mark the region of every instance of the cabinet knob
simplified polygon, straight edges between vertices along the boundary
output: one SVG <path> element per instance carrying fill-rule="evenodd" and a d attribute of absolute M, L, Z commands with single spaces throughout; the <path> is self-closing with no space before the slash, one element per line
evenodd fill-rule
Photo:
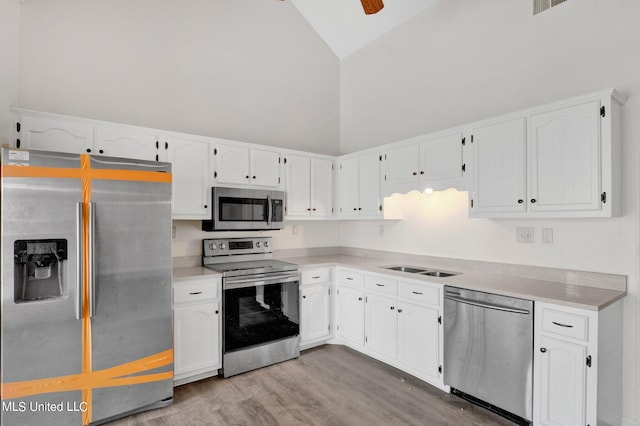
<path fill-rule="evenodd" d="M 219 310 L 217 310 L 216 309 L 215 314 L 219 314 Z"/>
<path fill-rule="evenodd" d="M 311 211 L 311 208 L 307 208 L 307 211 Z"/>
<path fill-rule="evenodd" d="M 311 210 L 315 211 L 318 209 L 314 208 Z"/>
<path fill-rule="evenodd" d="M 361 209 L 363 208 L 358 208 L 359 211 L 363 210 Z"/>
<path fill-rule="evenodd" d="M 521 204 L 525 201 L 523 199 L 518 199 L 518 204 Z"/>
<path fill-rule="evenodd" d="M 359 297 L 358 300 L 361 301 L 364 299 L 361 297 Z"/>
<path fill-rule="evenodd" d="M 305 299 L 306 299 L 306 295 L 303 295 L 302 298 Z"/>
<path fill-rule="evenodd" d="M 246 179 L 250 179 L 248 178 L 251 176 L 247 175 L 245 177 Z"/>
<path fill-rule="evenodd" d="M 256 176 L 251 177 L 255 180 L 256 178 Z"/>
<path fill-rule="evenodd" d="M 356 211 L 357 211 L 357 208 L 354 207 L 353 210 Z"/>
<path fill-rule="evenodd" d="M 395 308 L 396 307 L 392 306 L 391 305 L 390 310 L 394 310 Z"/>
<path fill-rule="evenodd" d="M 532 203 L 536 203 L 536 199 L 534 198 L 533 198 L 529 201 Z"/>
<path fill-rule="evenodd" d="M 207 208 L 209 207 L 206 205 L 204 205 L 205 210 Z"/>
<path fill-rule="evenodd" d="M 89 148 L 87 148 L 86 151 L 87 153 L 91 153 L 91 149 Z"/>
<path fill-rule="evenodd" d="M 104 152 L 101 148 L 99 151 L 100 154 L 103 154 Z"/>
<path fill-rule="evenodd" d="M 420 175 L 424 175 L 426 173 L 424 171 L 420 171 Z"/>
<path fill-rule="evenodd" d="M 398 311 L 398 313 L 402 313 L 402 309 L 398 309 L 397 313 Z"/>
<path fill-rule="evenodd" d="M 543 347 L 541 349 L 540 347 L 540 352 L 545 353 L 546 353 L 547 349 Z"/>
<path fill-rule="evenodd" d="M 412 175 L 415 176 L 417 175 L 417 172 L 413 172 Z"/>

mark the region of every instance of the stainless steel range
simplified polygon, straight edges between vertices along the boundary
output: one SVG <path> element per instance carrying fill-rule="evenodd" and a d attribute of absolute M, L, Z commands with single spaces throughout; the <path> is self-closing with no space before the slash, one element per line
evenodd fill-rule
<path fill-rule="evenodd" d="M 299 274 L 297 265 L 272 259 L 272 246 L 271 237 L 258 237 L 256 238 L 231 238 L 203 240 L 203 266 L 222 273 L 223 305 L 223 366 L 219 373 L 223 377 L 228 377 L 279 362 L 299 357 Z"/>

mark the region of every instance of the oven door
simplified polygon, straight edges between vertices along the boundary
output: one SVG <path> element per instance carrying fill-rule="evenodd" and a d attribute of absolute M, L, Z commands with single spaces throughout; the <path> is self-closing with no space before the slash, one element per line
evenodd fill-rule
<path fill-rule="evenodd" d="M 288 338 L 299 335 L 299 273 L 263 274 L 240 277 L 225 278 L 223 282 L 223 311 L 224 315 L 223 332 L 223 350 L 224 354 Z"/>

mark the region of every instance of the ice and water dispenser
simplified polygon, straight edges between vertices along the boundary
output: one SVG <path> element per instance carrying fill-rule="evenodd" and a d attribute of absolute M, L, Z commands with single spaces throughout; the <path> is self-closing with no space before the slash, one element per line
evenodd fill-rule
<path fill-rule="evenodd" d="M 65 293 L 66 272 L 65 265 L 68 255 L 66 239 L 44 239 L 42 240 L 17 240 L 14 244 L 14 302 L 21 303 L 63 297 Z"/>

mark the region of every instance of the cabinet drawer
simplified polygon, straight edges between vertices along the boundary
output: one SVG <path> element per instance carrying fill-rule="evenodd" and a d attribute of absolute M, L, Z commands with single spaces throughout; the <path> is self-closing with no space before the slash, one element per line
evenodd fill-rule
<path fill-rule="evenodd" d="M 338 283 L 353 286 L 359 287 L 363 287 L 364 283 L 364 273 L 355 271 L 338 269 L 337 272 L 337 279 Z"/>
<path fill-rule="evenodd" d="M 546 332 L 551 332 L 560 335 L 584 341 L 588 341 L 588 317 L 583 315 L 565 312 L 544 308 L 542 311 L 542 329 Z"/>
<path fill-rule="evenodd" d="M 212 280 L 210 281 L 186 282 L 178 282 L 174 284 L 173 295 L 174 293 L 174 304 L 197 302 L 210 299 L 217 299 L 217 290 L 218 284 Z"/>
<path fill-rule="evenodd" d="M 315 268 L 301 271 L 301 281 L 302 285 L 330 282 L 331 280 L 331 267 L 323 267 L 321 268 Z"/>
<path fill-rule="evenodd" d="M 367 274 L 365 277 L 365 289 L 391 295 L 397 295 L 398 281 L 395 279 L 378 275 L 371 275 Z"/>
<path fill-rule="evenodd" d="M 439 306 L 440 304 L 440 288 L 438 287 L 425 284 L 410 282 L 405 282 L 403 281 L 399 283 L 398 295 L 403 298 L 411 300 L 416 302 Z"/>

